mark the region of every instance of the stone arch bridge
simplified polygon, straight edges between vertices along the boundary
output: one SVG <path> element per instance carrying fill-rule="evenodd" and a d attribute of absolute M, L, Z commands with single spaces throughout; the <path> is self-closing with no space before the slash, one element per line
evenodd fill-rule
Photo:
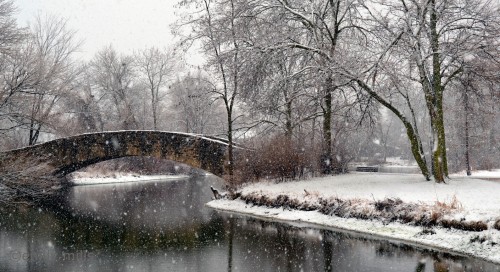
<path fill-rule="evenodd" d="M 36 145 L 0 153 L 0 184 L 15 180 L 25 180 L 21 183 L 36 183 L 41 180 L 53 180 L 45 185 L 53 185 L 55 180 L 62 181 L 67 174 L 87 166 L 100 162 L 112 159 L 130 156 L 148 156 L 165 159 L 187 164 L 193 167 L 202 169 L 218 176 L 223 177 L 227 162 L 226 152 L 228 145 L 228 141 L 212 137 L 181 133 L 153 131 L 117 131 L 111 132 L 89 133 L 50 141 Z"/>

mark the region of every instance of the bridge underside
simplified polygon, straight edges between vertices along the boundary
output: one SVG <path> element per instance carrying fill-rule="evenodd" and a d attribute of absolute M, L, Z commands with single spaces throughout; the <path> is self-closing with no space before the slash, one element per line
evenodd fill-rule
<path fill-rule="evenodd" d="M 187 134 L 152 131 L 118 131 L 116 132 L 109 132 L 85 134 L 56 140 L 33 146 L 6 152 L 0 154 L 0 182 L 5 183 L 17 178 L 22 180 L 31 179 L 31 183 L 37 183 L 37 180 L 60 180 L 70 173 L 82 168 L 102 161 L 131 156 L 147 156 L 175 161 L 210 172 L 221 177 L 224 175 L 227 143 L 218 140 Z"/>

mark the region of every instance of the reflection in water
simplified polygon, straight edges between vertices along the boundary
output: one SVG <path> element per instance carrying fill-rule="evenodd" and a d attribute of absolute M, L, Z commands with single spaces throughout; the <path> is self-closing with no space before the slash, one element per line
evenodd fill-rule
<path fill-rule="evenodd" d="M 68 194 L 66 202 L 51 208 L 3 208 L 0 212 L 0 271 L 477 271 L 500 271 L 500 266 L 478 260 L 419 249 L 402 244 L 370 239 L 356 234 L 317 229 L 306 226 L 294 226 L 217 212 L 203 206 L 211 197 L 210 185 L 221 186 L 217 178 L 209 176 L 187 180 L 73 187 Z"/>
<path fill-rule="evenodd" d="M 323 250 L 324 261 L 323 265 L 324 269 L 324 271 L 330 272 L 333 271 L 332 265 L 333 249 L 333 244 L 327 241 L 322 241 L 321 245 Z M 321 233 L 325 238 L 328 233 L 328 231 L 324 231 L 325 230 L 321 231 Z"/>

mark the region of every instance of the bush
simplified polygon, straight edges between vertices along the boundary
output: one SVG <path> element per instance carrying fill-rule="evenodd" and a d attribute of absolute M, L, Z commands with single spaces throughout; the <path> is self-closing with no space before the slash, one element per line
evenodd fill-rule
<path fill-rule="evenodd" d="M 263 178 L 272 179 L 279 181 L 284 181 L 293 179 L 304 176 L 305 166 L 305 152 L 301 149 L 299 145 L 287 138 L 282 136 L 278 136 L 266 141 L 254 144 L 254 150 L 246 150 L 239 153 L 236 159 L 236 178 L 239 182 L 256 181 Z"/>
<path fill-rule="evenodd" d="M 500 219 L 497 219 L 496 222 L 495 222 L 493 227 L 498 230 L 500 231 Z"/>

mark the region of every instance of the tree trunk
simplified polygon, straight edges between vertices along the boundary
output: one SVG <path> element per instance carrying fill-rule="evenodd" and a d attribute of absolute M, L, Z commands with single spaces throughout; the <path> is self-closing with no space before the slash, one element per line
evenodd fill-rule
<path fill-rule="evenodd" d="M 469 122 L 468 118 L 469 112 L 469 104 L 467 90 L 466 90 L 464 94 L 464 98 L 465 118 L 465 160 L 467 176 L 471 176 L 470 156 L 469 143 Z"/>
<path fill-rule="evenodd" d="M 233 146 L 233 133 L 232 124 L 233 126 L 232 117 L 232 111 L 228 111 L 227 113 L 228 127 L 227 133 L 228 139 L 228 170 L 229 180 L 230 178 L 229 182 L 232 186 L 234 169 Z"/>
<path fill-rule="evenodd" d="M 153 91 L 152 94 L 152 108 L 153 126 L 153 130 L 157 130 L 157 98 L 155 100 L 155 95 Z"/>
<path fill-rule="evenodd" d="M 440 183 L 445 182 L 445 178 L 447 175 L 447 168 L 445 134 L 443 117 L 442 102 L 437 102 L 438 100 L 442 100 L 442 96 L 440 97 L 430 95 L 432 92 L 428 89 L 426 97 L 426 101 L 429 113 L 431 127 L 432 139 L 432 147 L 431 164 L 432 174 L 435 180 L 435 182 Z"/>
<path fill-rule="evenodd" d="M 286 114 L 285 131 L 285 135 L 288 140 L 292 140 L 293 131 L 292 122 L 292 101 L 287 101 L 286 104 Z"/>
<path fill-rule="evenodd" d="M 415 159 L 422 173 L 428 182 L 430 179 L 430 175 L 425 158 L 421 141 L 419 137 L 415 132 L 412 125 L 403 117 L 401 115 L 397 115 L 403 123 L 406 129 L 407 135 L 409 139 L 413 156 Z"/>
<path fill-rule="evenodd" d="M 434 178 L 437 183 L 443 183 L 446 176 L 444 164 L 445 164 L 446 153 L 443 152 L 445 144 L 443 134 L 444 129 L 442 120 L 436 115 L 431 117 L 431 124 L 432 132 L 434 140 L 433 141 L 434 145 L 432 151 L 432 171 Z"/>
<path fill-rule="evenodd" d="M 30 126 L 29 137 L 29 141 L 28 145 L 31 146 L 36 144 L 37 143 L 41 127 L 41 124 L 37 124 L 36 121 L 32 120 L 31 121 Z"/>
<path fill-rule="evenodd" d="M 330 174 L 332 170 L 332 130 L 331 132 L 332 106 L 333 81 L 330 75 L 326 80 L 325 93 L 324 100 L 323 115 L 324 113 L 323 124 L 324 148 L 321 160 L 322 162 L 322 170 L 323 174 Z"/>
<path fill-rule="evenodd" d="M 432 163 L 432 169 L 435 180 L 438 183 L 444 182 L 445 178 L 448 174 L 446 151 L 445 133 L 442 102 L 443 102 L 443 92 L 441 68 L 441 63 L 439 51 L 440 47 L 439 42 L 439 34 L 437 28 L 437 22 L 436 5 L 435 0 L 431 0 L 430 15 L 430 33 L 431 39 L 430 44 L 432 51 L 432 83 L 431 90 L 427 90 L 427 106 L 429 110 L 432 133 L 434 140 Z"/>
<path fill-rule="evenodd" d="M 412 153 L 422 173 L 428 182 L 430 179 L 430 175 L 429 171 L 427 167 L 427 163 L 424 155 L 422 143 L 415 123 L 415 129 L 413 126 L 403 115 L 399 110 L 395 108 L 392 104 L 385 100 L 373 90 L 364 82 L 358 79 L 355 80 L 361 88 L 367 92 L 370 96 L 374 98 L 380 103 L 396 115 L 402 122 L 405 127 L 410 144 Z"/>

